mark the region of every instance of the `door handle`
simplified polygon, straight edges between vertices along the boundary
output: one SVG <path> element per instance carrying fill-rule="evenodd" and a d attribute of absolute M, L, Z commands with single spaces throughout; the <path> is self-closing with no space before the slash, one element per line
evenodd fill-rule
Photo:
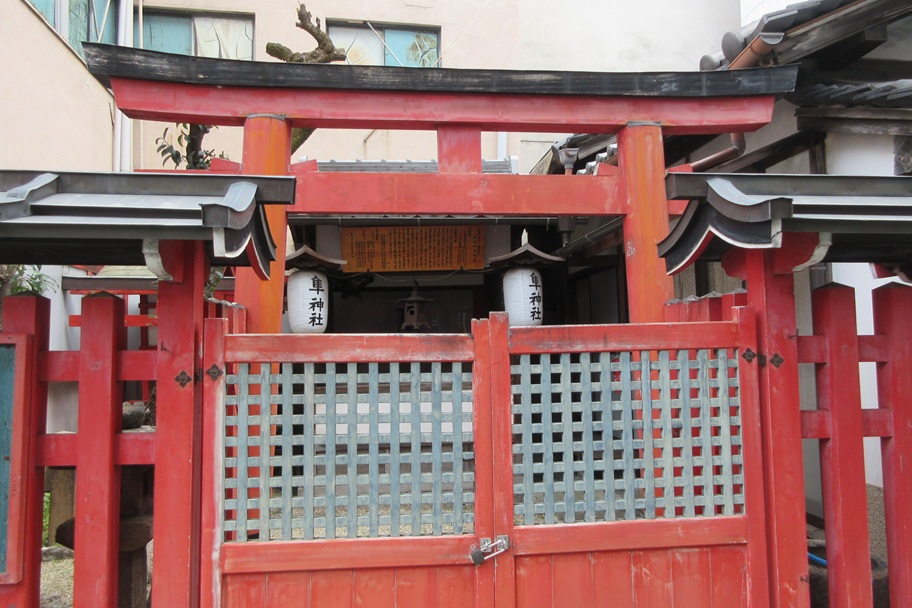
<path fill-rule="evenodd" d="M 472 549 L 470 557 L 474 565 L 479 566 L 485 561 L 509 550 L 510 544 L 508 536 L 504 535 L 499 535 L 496 540 L 492 542 L 490 538 L 482 538 L 480 542 L 480 546 Z"/>

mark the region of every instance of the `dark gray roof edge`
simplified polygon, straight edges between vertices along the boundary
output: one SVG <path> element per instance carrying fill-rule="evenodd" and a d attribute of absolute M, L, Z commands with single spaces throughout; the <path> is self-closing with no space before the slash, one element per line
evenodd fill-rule
<path fill-rule="evenodd" d="M 673 97 L 695 97 L 777 95 L 794 91 L 798 66 L 783 66 L 722 72 L 583 72 L 437 68 L 433 69 L 244 61 L 217 59 L 171 54 L 106 44 L 84 43 L 83 47 L 89 71 L 106 86 L 112 77 L 224 86 L 249 86 L 289 88 L 507 94 Z"/>

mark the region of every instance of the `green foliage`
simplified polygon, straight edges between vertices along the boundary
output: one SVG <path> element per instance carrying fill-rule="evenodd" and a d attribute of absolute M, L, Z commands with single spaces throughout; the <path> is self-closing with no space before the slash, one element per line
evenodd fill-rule
<path fill-rule="evenodd" d="M 163 167 L 169 160 L 178 169 L 183 164 L 185 169 L 209 169 L 212 159 L 217 157 L 222 158 L 228 158 L 223 152 L 202 148 L 203 137 L 217 127 L 213 125 L 193 125 L 186 123 L 176 124 L 176 146 L 173 142 L 174 135 L 170 133 L 171 127 L 166 127 L 160 137 L 156 138 L 155 143 L 159 144 L 157 150 L 163 159 L 162 163 Z"/>
<path fill-rule="evenodd" d="M 32 265 L 0 265 L 0 293 L 15 294 L 27 293 L 41 295 L 49 291 L 56 291 L 58 286 L 56 282 L 46 275 L 40 272 L 40 267 Z"/>

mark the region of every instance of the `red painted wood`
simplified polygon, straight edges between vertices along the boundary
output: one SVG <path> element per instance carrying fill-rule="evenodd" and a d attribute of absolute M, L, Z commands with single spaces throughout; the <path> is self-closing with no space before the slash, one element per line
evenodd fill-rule
<path fill-rule="evenodd" d="M 831 285 L 814 291 L 812 297 L 814 332 L 826 338 L 826 364 L 817 366 L 817 395 L 818 409 L 830 412 L 830 439 L 820 441 L 821 472 L 827 553 L 830 607 L 872 606 L 869 543 L 861 405 L 854 289 L 837 285 Z"/>
<path fill-rule="evenodd" d="M 508 317 L 505 312 L 490 313 L 489 320 L 491 357 L 490 362 L 492 421 L 493 463 L 493 498 L 495 531 L 492 540 L 498 535 L 507 535 L 512 543 L 515 534 L 513 510 L 514 506 L 513 490 L 512 421 L 512 399 L 510 360 L 508 356 Z M 495 606 L 516 606 L 516 592 L 514 554 L 512 548 L 508 551 L 488 561 L 483 567 L 494 567 Z"/>
<path fill-rule="evenodd" d="M 202 451 L 205 461 L 201 473 L 202 495 L 200 535 L 200 602 L 203 607 L 217 606 L 220 595 L 219 551 L 222 541 L 223 496 L 222 475 L 224 460 L 220 430 L 224 428 L 224 410 L 226 365 L 224 359 L 224 339 L 228 323 L 226 319 L 206 319 L 204 326 L 204 356 L 202 368 L 207 371 L 214 368 L 222 372 L 215 379 L 208 372 L 203 379 L 203 390 Z"/>
<path fill-rule="evenodd" d="M 123 347 L 126 338 L 123 324 L 124 304 L 122 298 L 106 295 L 84 297 L 82 304 L 84 322 L 80 355 L 79 400 L 76 471 L 75 510 L 76 517 L 73 602 L 75 607 L 115 607 L 117 603 L 120 503 L 120 467 L 115 464 L 115 434 L 120 432 L 122 420 L 122 387 L 116 380 L 117 351 Z"/>
<path fill-rule="evenodd" d="M 475 343 L 475 362 L 473 368 L 473 424 L 475 443 L 475 537 L 472 543 L 477 547 L 481 538 L 495 539 L 496 535 L 494 516 L 493 459 L 493 422 L 494 398 L 491 375 L 484 370 L 491 370 L 494 356 L 491 341 L 491 321 L 487 319 L 474 319 L 472 323 L 472 336 Z M 481 607 L 493 606 L 495 597 L 495 564 L 487 563 L 475 569 L 475 606 Z"/>
<path fill-rule="evenodd" d="M 311 594 L 311 577 L 309 572 L 281 572 L 266 575 L 266 607 L 295 605 L 293 606 L 311 606 L 310 598 Z"/>
<path fill-rule="evenodd" d="M 160 281 L 158 307 L 160 322 L 158 333 L 156 459 L 153 533 L 157 553 L 169 557 L 153 563 L 153 608 L 196 605 L 199 595 L 199 543 L 202 429 L 201 425 L 202 389 L 195 381 L 182 386 L 176 380 L 182 373 L 191 377 L 201 369 L 203 306 L 203 288 L 210 272 L 202 242 L 171 242 L 159 243 L 167 269 L 174 275 L 176 281 Z"/>
<path fill-rule="evenodd" d="M 866 437 L 889 437 L 893 435 L 893 420 L 889 411 L 884 409 L 866 409 L 862 411 L 862 425 L 863 429 L 862 434 Z"/>
<path fill-rule="evenodd" d="M 663 321 L 665 303 L 674 298 L 673 279 L 666 274 L 665 264 L 659 257 L 656 244 L 667 236 L 669 231 L 668 208 L 664 185 L 665 165 L 663 150 L 663 129 L 657 124 L 633 124 L 621 130 L 618 135 L 619 166 L 625 175 L 627 187 L 627 205 L 623 228 L 624 236 L 623 250 L 625 254 L 629 316 L 631 323 Z"/>
<path fill-rule="evenodd" d="M 884 500 L 891 606 L 912 605 L 912 535 L 912 485 L 908 482 L 912 475 L 912 392 L 909 388 L 909 379 L 912 375 L 912 333 L 908 314 L 912 307 L 912 288 L 888 283 L 873 291 L 874 332 L 888 341 L 890 357 L 887 362 L 878 368 L 878 391 L 881 407 L 888 411 L 892 420 L 893 435 L 881 441 L 884 482 Z"/>
<path fill-rule="evenodd" d="M 382 569 L 372 569 L 356 570 L 353 575 L 353 603 L 354 607 L 373 608 L 396 608 L 396 570 L 392 568 L 384 568 Z"/>
<path fill-rule="evenodd" d="M 639 608 L 669 608 L 673 606 L 672 552 L 666 550 L 632 551 L 632 573 L 634 589 L 634 607 Z"/>
<path fill-rule="evenodd" d="M 158 325 L 158 321 L 157 317 L 146 315 L 126 315 L 124 323 L 126 327 L 153 327 Z M 81 327 L 82 319 L 82 315 L 69 315 L 68 325 L 71 327 Z M 113 295 L 121 295 L 111 290 L 107 290 L 103 293 L 110 293 Z M 130 293 L 136 293 L 131 291 Z"/>
<path fill-rule="evenodd" d="M 831 434 L 830 425 L 830 415 L 828 411 L 818 410 L 805 410 L 801 412 L 801 433 L 803 439 L 822 439 L 829 438 Z"/>
<path fill-rule="evenodd" d="M 575 554 L 555 555 L 552 560 L 553 596 L 553 606 L 592 606 L 595 598 L 593 586 L 592 558 L 589 553 L 573 553 Z"/>
<path fill-rule="evenodd" d="M 459 125 L 445 124 L 437 128 L 438 170 L 439 174 L 450 173 L 481 173 L 482 169 L 481 138 L 481 131 L 478 127 Z"/>
<path fill-rule="evenodd" d="M 807 568 L 803 468 L 795 464 L 803 461 L 801 438 L 801 422 L 798 376 L 797 328 L 792 275 L 773 275 L 769 252 L 752 250 L 725 256 L 723 265 L 728 273 L 739 271 L 744 275 L 733 274 L 747 280 L 749 305 L 757 312 L 757 351 L 770 359 L 777 353 L 785 362 L 778 367 L 770 364 L 759 369 L 760 407 L 763 448 L 765 505 L 768 545 L 771 606 L 783 608 L 805 608 L 810 605 Z"/>
<path fill-rule="evenodd" d="M 514 354 L 572 352 L 581 352 L 603 350 L 654 350 L 688 348 L 711 348 L 723 345 L 737 345 L 739 330 L 737 323 L 717 323 L 693 323 L 679 324 L 657 323 L 644 325 L 566 325 L 510 328 L 510 352 Z"/>
<path fill-rule="evenodd" d="M 712 548 L 710 559 L 711 563 L 712 601 L 709 605 L 715 608 L 744 607 L 765 608 L 767 604 L 749 604 L 749 587 L 759 583 L 748 579 L 748 571 L 746 565 L 746 553 L 744 547 L 730 546 Z"/>
<path fill-rule="evenodd" d="M 554 606 L 553 597 L 552 556 L 549 555 L 515 558 L 515 604 L 510 605 L 520 606 L 524 608 L 550 607 Z"/>
<path fill-rule="evenodd" d="M 396 599 L 396 605 L 404 608 L 412 606 L 437 606 L 438 598 L 437 593 L 436 570 L 432 568 L 397 568 L 395 585 Z"/>
<path fill-rule="evenodd" d="M 453 334 L 381 334 L 359 335 L 331 334 L 313 335 L 230 335 L 226 337 L 226 357 L 228 361 L 264 362 L 283 361 L 298 363 L 330 361 L 394 361 L 398 360 L 419 361 L 471 361 L 474 353 L 473 341 L 469 336 Z"/>
<path fill-rule="evenodd" d="M 812 336 L 797 336 L 799 362 L 804 363 L 825 363 L 827 354 L 826 349 L 827 346 L 825 337 L 821 335 L 816 335 Z"/>
<path fill-rule="evenodd" d="M 469 215 L 480 214 L 514 216 L 595 215 L 618 215 L 626 212 L 623 196 L 623 178 L 609 175 L 599 176 L 473 174 L 439 174 L 314 172 L 297 175 L 295 204 L 285 208 L 289 215 L 308 214 L 334 214 Z"/>
<path fill-rule="evenodd" d="M 3 332 L 7 334 L 19 334 L 32 336 L 32 358 L 26 363 L 28 372 L 25 384 L 29 398 L 23 409 L 26 431 L 27 461 L 23 463 L 24 469 L 23 491 L 25 499 L 21 580 L 18 584 L 0 586 L 0 600 L 7 606 L 38 606 L 40 591 L 41 555 L 43 522 L 42 513 L 44 486 L 44 469 L 36 464 L 34 445 L 35 438 L 46 429 L 47 385 L 39 380 L 41 354 L 48 349 L 49 335 L 50 301 L 45 298 L 30 296 L 18 296 L 4 299 Z"/>
<path fill-rule="evenodd" d="M 228 87 L 135 80 L 113 77 L 111 81 L 118 107 L 131 118 L 238 126 L 243 125 L 248 116 L 260 114 L 285 115 L 293 126 L 325 128 L 413 129 L 434 130 L 441 124 L 472 124 L 484 131 L 584 133 L 613 133 L 633 120 L 661 123 L 666 134 L 724 133 L 760 128 L 771 120 L 774 95 L 743 98 L 658 98 L 522 95 L 455 94 L 380 91 L 310 90 L 244 87 Z"/>
<path fill-rule="evenodd" d="M 763 462 L 763 435 L 761 406 L 759 389 L 760 381 L 760 364 L 756 358 L 750 364 L 742 357 L 739 364 L 740 384 L 739 393 L 741 405 L 741 425 L 745 507 L 748 525 L 748 573 L 753 582 L 750 590 L 750 600 L 753 606 L 765 607 L 770 605 L 768 553 L 766 511 L 766 495 Z M 748 348 L 758 351 L 757 320 L 755 311 L 749 307 L 735 307 L 730 309 L 731 318 L 736 322 L 741 330 L 739 356 Z"/>
<path fill-rule="evenodd" d="M 594 598 L 593 606 L 599 608 L 633 608 L 633 586 L 631 553 L 627 551 L 592 553 L 592 563 Z"/>
<path fill-rule="evenodd" d="M 682 548 L 746 543 L 748 538 L 748 518 L 741 516 L 718 516 L 710 518 L 692 518 L 622 521 L 592 524 L 586 523 L 558 526 L 525 526 L 515 528 L 511 540 L 513 544 L 512 552 L 517 556 L 568 553 L 583 551 L 589 552 L 660 548 Z"/>
<path fill-rule="evenodd" d="M 40 354 L 41 363 L 40 378 L 43 382 L 77 382 L 79 375 L 79 353 L 75 351 L 51 351 Z M 157 352 L 153 350 L 140 350 L 138 351 L 119 351 L 117 355 L 118 359 L 117 368 L 117 379 L 121 381 L 142 380 L 149 380 L 154 379 L 157 360 Z"/>
<path fill-rule="evenodd" d="M 41 466 L 77 466 L 78 438 L 76 434 L 62 434 L 40 435 L 36 438 L 36 454 L 37 463 Z M 115 464 L 120 465 L 149 465 L 155 463 L 155 432 L 147 433 L 123 433 L 115 435 L 114 439 L 115 453 Z"/>
<path fill-rule="evenodd" d="M 351 608 L 353 604 L 353 577 L 354 573 L 350 570 L 333 570 L 335 571 L 314 572 L 311 576 L 311 605 L 315 608 Z"/>
<path fill-rule="evenodd" d="M 683 549 L 672 552 L 673 601 L 675 608 L 705 608 L 711 606 L 712 598 L 712 582 L 710 572 L 710 549 L 697 549 L 689 550 Z"/>
<path fill-rule="evenodd" d="M 858 335 L 858 344 L 859 356 L 862 361 L 871 362 L 885 362 L 889 360 L 890 356 L 890 347 L 888 338 L 884 336 Z"/>
<path fill-rule="evenodd" d="M 15 335 L 0 333 L 0 344 L 15 348 L 10 425 L 8 451 L 6 455 L 8 476 L 6 487 L 6 519 L 0 522 L 6 529 L 6 546 L 2 548 L 6 558 L 4 571 L 0 573 L 0 585 L 21 583 L 23 576 L 26 538 L 29 534 L 26 527 L 28 503 L 28 480 L 34 468 L 29 448 L 30 442 L 28 416 L 31 409 L 29 390 L 35 371 L 35 361 L 34 336 L 26 334 Z"/>
<path fill-rule="evenodd" d="M 224 608 L 267 608 L 266 599 L 266 577 L 262 575 L 234 575 L 225 579 L 225 597 Z"/>
<path fill-rule="evenodd" d="M 248 330 L 253 333 L 281 334 L 281 317 L 283 308 L 286 235 L 286 210 L 281 205 L 266 205 L 265 212 L 268 226 L 276 246 L 276 260 L 269 263 L 270 280 L 266 281 L 251 268 L 236 268 L 235 273 L 235 300 L 248 310 Z M 288 171 L 290 151 L 290 125 L 280 116 L 257 115 L 249 118 L 244 122 L 243 171 L 248 174 L 259 175 L 286 175 Z"/>
<path fill-rule="evenodd" d="M 229 543 L 222 546 L 220 559 L 222 572 L 226 574 L 304 570 L 336 570 L 342 568 L 399 567 L 431 565 L 464 565 L 469 563 L 470 548 L 474 540 L 471 536 L 448 536 L 442 537 L 376 538 L 315 540 L 306 542 L 307 551 L 302 551 L 302 544 L 298 541 L 272 541 L 268 543 Z"/>
<path fill-rule="evenodd" d="M 437 595 L 439 599 L 438 605 L 442 606 L 463 607 L 476 606 L 475 595 L 476 582 L 475 567 L 471 565 L 459 567 L 443 567 L 437 568 Z"/>

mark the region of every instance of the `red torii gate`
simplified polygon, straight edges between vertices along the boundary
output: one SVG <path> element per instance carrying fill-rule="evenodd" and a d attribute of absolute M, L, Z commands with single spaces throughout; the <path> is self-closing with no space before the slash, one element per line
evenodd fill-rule
<path fill-rule="evenodd" d="M 662 321 L 665 302 L 673 296 L 672 284 L 657 253 L 656 243 L 668 233 L 669 208 L 665 193 L 662 136 L 676 134 L 714 134 L 756 129 L 770 121 L 775 95 L 792 89 L 797 68 L 678 74 L 607 74 L 438 70 L 428 71 L 202 60 L 116 47 L 86 44 L 89 69 L 99 78 L 109 80 L 119 108 L 132 118 L 244 126 L 243 173 L 298 176 L 298 197 L 287 213 L 382 214 L 624 216 L 624 243 L 631 322 Z M 158 416 L 174 416 L 165 428 L 183 428 L 179 436 L 157 438 L 156 466 L 169 466 L 168 486 L 156 488 L 155 551 L 169 557 L 156 563 L 153 580 L 155 606 L 193 605 L 197 601 L 198 579 L 195 565 L 199 523 L 191 504 L 201 460 L 191 449 L 199 435 L 198 390 L 166 394 L 169 407 Z M 288 165 L 291 127 L 382 128 L 436 130 L 440 171 L 436 175 L 322 174 L 306 166 Z M 617 133 L 620 159 L 618 168 L 602 167 L 596 176 L 494 176 L 481 174 L 481 132 L 488 130 Z M 251 272 L 239 271 L 235 297 L 249 309 L 248 330 L 256 334 L 279 331 L 283 283 L 277 278 L 265 284 Z M 286 211 L 267 210 L 279 257 L 271 266 L 275 278 L 283 276 Z M 189 317 L 180 331 L 199 337 L 202 318 Z"/>

